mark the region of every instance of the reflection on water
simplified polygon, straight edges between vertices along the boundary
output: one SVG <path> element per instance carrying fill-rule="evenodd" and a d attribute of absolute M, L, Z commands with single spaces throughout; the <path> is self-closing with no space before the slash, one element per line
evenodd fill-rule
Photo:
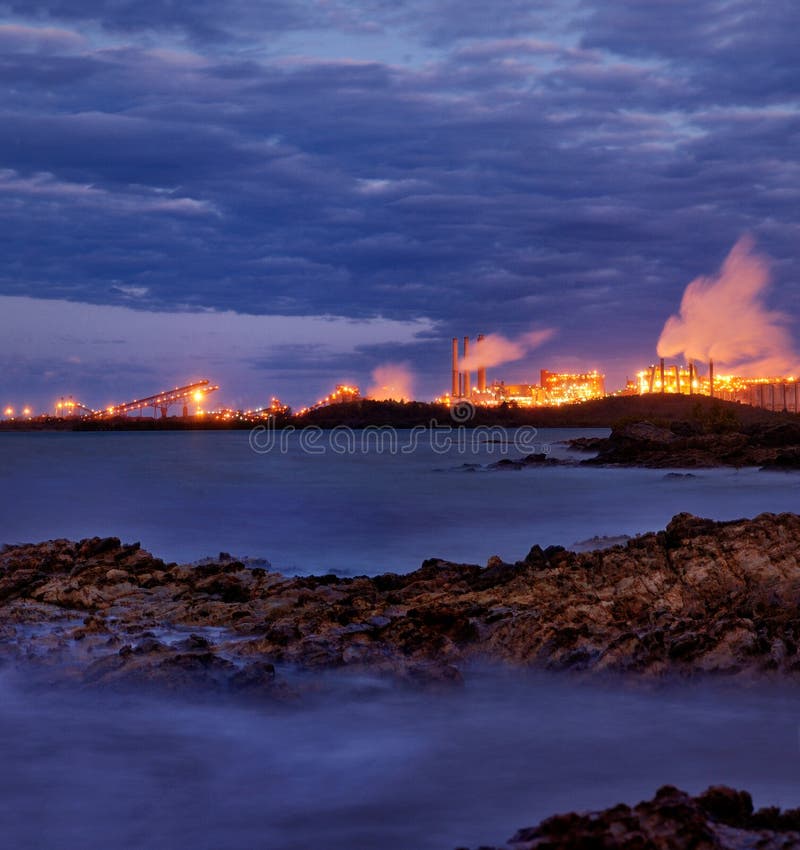
<path fill-rule="evenodd" d="M 695 793 L 713 782 L 749 788 L 759 805 L 797 806 L 800 771 L 796 693 L 689 688 L 646 692 L 573 684 L 562 678 L 477 671 L 464 688 L 441 694 L 410 692 L 365 679 L 333 677 L 316 698 L 283 707 L 47 691 L 25 687 L 9 674 L 0 677 L 0 732 L 4 762 L 0 777 L 0 813 L 4 846 L 19 848 L 190 848 L 197 850 L 231 848 L 434 850 L 498 841 L 554 812 L 639 801 L 668 781 Z"/>

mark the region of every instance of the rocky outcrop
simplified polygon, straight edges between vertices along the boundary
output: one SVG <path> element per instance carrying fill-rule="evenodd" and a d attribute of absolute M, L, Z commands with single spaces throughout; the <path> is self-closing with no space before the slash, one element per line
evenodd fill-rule
<path fill-rule="evenodd" d="M 744 426 L 729 421 L 724 427 L 716 428 L 693 421 L 676 421 L 665 427 L 643 421 L 624 424 L 614 428 L 608 438 L 580 438 L 570 441 L 572 448 L 582 451 L 593 451 L 598 454 L 582 463 L 593 465 L 617 465 L 662 468 L 676 467 L 757 466 L 768 469 L 791 470 L 800 468 L 800 423 L 757 423 Z"/>
<path fill-rule="evenodd" d="M 799 677 L 800 669 L 800 516 L 763 514 L 755 519 L 721 523 L 681 514 L 664 531 L 640 536 L 624 544 L 582 553 L 534 546 L 523 561 L 511 564 L 494 557 L 486 567 L 430 560 L 412 574 L 341 579 L 333 575 L 290 578 L 229 559 L 192 566 L 166 564 L 134 545 L 124 546 L 116 538 L 53 542 L 6 548 L 0 555 L 0 659 L 63 668 L 83 682 L 149 681 L 181 687 L 192 682 L 211 689 L 271 690 L 282 687 L 282 666 L 370 668 L 416 684 L 457 682 L 466 663 L 483 659 L 589 674 L 603 672 L 651 677 L 715 675 Z"/>
<path fill-rule="evenodd" d="M 507 850 L 629 850 L 754 850 L 793 850 L 800 847 L 800 809 L 786 811 L 770 808 L 754 811 L 750 794 L 721 786 L 712 787 L 696 798 L 670 786 L 665 786 L 658 791 L 653 800 L 640 803 L 633 807 L 622 804 L 600 812 L 558 815 L 547 819 L 536 827 L 519 830 L 502 849 Z M 484 846 L 481 850 L 501 850 Z"/>

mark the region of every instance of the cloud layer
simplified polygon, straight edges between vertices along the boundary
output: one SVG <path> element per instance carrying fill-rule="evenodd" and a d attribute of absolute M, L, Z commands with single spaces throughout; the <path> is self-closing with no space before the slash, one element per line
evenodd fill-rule
<path fill-rule="evenodd" d="M 0 3 L 0 122 L 0 294 L 161 311 L 192 309 L 264 315 L 379 317 L 405 322 L 423 318 L 434 331 L 388 357 L 410 361 L 422 396 L 448 388 L 449 336 L 484 331 L 514 338 L 533 325 L 560 327 L 558 339 L 503 373 L 508 379 L 529 378 L 558 361 L 608 370 L 612 384 L 651 359 L 658 333 L 687 280 L 717 266 L 739 234 L 750 231 L 773 260 L 776 298 L 789 316 L 800 310 L 796 263 L 800 68 L 795 43 L 800 6 L 781 0 L 765 8 L 735 0 L 576 0 L 572 2 L 374 0 L 193 2 L 16 0 Z M 387 356 L 378 347 L 348 365 L 361 383 Z M 283 365 L 266 349 L 259 361 L 266 381 L 289 381 Z"/>

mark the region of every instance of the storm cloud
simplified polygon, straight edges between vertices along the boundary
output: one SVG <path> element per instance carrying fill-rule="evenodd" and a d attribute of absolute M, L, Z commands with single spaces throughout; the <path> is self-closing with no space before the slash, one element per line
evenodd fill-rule
<path fill-rule="evenodd" d="M 30 0 L 0 3 L 0 294 L 158 312 L 210 310 L 262 316 L 335 316 L 426 323 L 418 343 L 398 337 L 399 355 L 413 367 L 420 396 L 432 396 L 448 386 L 449 336 L 483 332 L 516 336 L 533 326 L 559 327 L 558 337 L 502 375 L 522 379 L 559 365 L 606 369 L 611 387 L 652 357 L 660 330 L 689 281 L 718 267 L 741 233 L 750 232 L 772 261 L 774 307 L 793 317 L 800 307 L 796 264 L 800 69 L 793 40 L 800 18 L 796 4 L 778 1 L 764 8 L 723 0 L 622 2 L 482 3 L 445 0 L 234 3 Z M 298 389 L 293 371 L 264 350 L 262 384 L 277 395 Z M 372 361 L 362 348 L 353 361 L 354 379 L 365 382 L 385 352 Z M 5 380 L 11 393 L 24 376 Z"/>

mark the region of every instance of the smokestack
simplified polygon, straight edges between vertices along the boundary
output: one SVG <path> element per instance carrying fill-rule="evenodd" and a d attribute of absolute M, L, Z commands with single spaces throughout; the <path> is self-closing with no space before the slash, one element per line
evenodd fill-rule
<path fill-rule="evenodd" d="M 694 362 L 690 360 L 689 365 L 689 395 L 693 395 L 694 371 Z"/>
<path fill-rule="evenodd" d="M 661 392 L 662 394 L 666 392 L 665 381 L 665 363 L 664 358 L 660 358 L 660 370 Z"/>
<path fill-rule="evenodd" d="M 452 369 L 451 392 L 451 398 L 454 399 L 459 396 L 459 378 L 458 363 L 459 343 L 457 337 L 452 337 Z"/>
<path fill-rule="evenodd" d="M 482 334 L 478 334 L 476 342 L 477 351 L 480 358 L 477 375 L 477 388 L 480 393 L 486 392 L 486 368 L 482 364 L 482 355 L 484 335 Z"/>
<path fill-rule="evenodd" d="M 464 387 L 463 386 L 464 394 L 465 399 L 471 397 L 471 375 L 469 370 L 465 370 L 463 373 Z M 464 351 L 463 351 L 465 362 L 469 355 L 469 336 L 464 336 Z"/>
<path fill-rule="evenodd" d="M 711 398 L 715 397 L 714 396 L 714 367 L 713 360 L 709 360 L 709 387 L 710 391 L 709 393 Z"/>
<path fill-rule="evenodd" d="M 676 393 L 681 394 L 680 372 L 678 364 L 673 366 L 674 370 L 676 387 Z"/>

